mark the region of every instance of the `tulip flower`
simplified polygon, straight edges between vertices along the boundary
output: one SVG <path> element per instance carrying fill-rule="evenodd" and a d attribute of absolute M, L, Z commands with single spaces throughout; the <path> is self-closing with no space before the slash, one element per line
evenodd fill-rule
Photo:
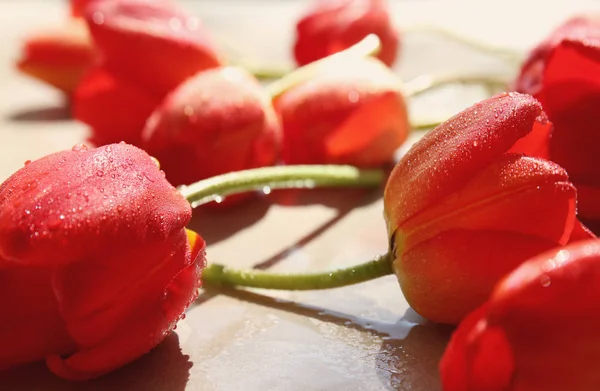
<path fill-rule="evenodd" d="M 600 293 L 600 240 L 588 240 L 546 252 L 527 261 L 501 280 L 495 287 L 488 301 L 479 309 L 470 314 L 456 330 L 440 363 L 440 369 L 444 391 L 562 391 L 566 390 L 591 391 L 600 389 L 600 378 L 594 364 L 600 360 L 598 337 L 600 302 L 596 299 Z"/>
<path fill-rule="evenodd" d="M 533 155 L 547 152 L 538 143 L 546 140 L 551 127 L 539 103 L 529 95 L 513 93 L 498 95 L 472 106 L 434 129 L 413 146 L 401 159 L 390 175 L 384 192 L 384 208 L 390 243 L 390 253 L 369 262 L 337 271 L 303 275 L 286 274 L 282 275 L 253 271 L 238 271 L 213 263 L 203 273 L 204 283 L 246 286 L 274 289 L 324 289 L 358 283 L 388 274 L 396 274 L 405 297 L 416 312 L 435 322 L 457 323 L 467 314 L 485 302 L 494 286 L 501 278 L 530 257 L 552 248 L 594 237 L 576 218 L 576 191 L 564 170 L 556 164 Z"/>
<path fill-rule="evenodd" d="M 204 263 L 204 243 L 200 236 L 184 228 L 191 217 L 191 206 L 166 180 L 152 159 L 143 151 L 125 144 L 117 144 L 91 150 L 81 147 L 50 155 L 29 163 L 0 185 L 0 307 L 4 313 L 0 332 L 0 370 L 45 358 L 49 369 L 62 378 L 78 380 L 92 378 L 113 370 L 145 354 L 169 334 L 189 304 L 195 299 L 200 282 L 199 275 Z"/>
<path fill-rule="evenodd" d="M 402 83 L 394 74 L 377 59 L 361 57 L 336 61 L 323 62 L 322 66 L 315 67 L 312 75 L 292 86 L 274 98 L 274 106 L 280 117 L 283 133 L 283 161 L 288 164 L 350 164 L 363 167 L 380 166 L 392 161 L 395 151 L 407 139 L 409 127 L 406 105 L 400 88 Z"/>
<path fill-rule="evenodd" d="M 71 19 L 62 26 L 34 32 L 26 37 L 22 55 L 17 64 L 17 68 L 25 74 L 48 84 L 62 91 L 67 94 L 71 94 L 78 84 L 87 70 L 97 61 L 97 54 L 92 44 L 86 24 L 81 19 Z"/>
<path fill-rule="evenodd" d="M 85 9 L 85 17 L 95 44 L 102 55 L 102 64 L 87 74 L 74 93 L 73 111 L 74 117 L 91 126 L 93 134 L 91 140 L 98 145 L 124 141 L 137 145 L 141 143 L 141 134 L 146 120 L 167 94 L 188 78 L 200 71 L 219 66 L 221 61 L 198 18 L 189 15 L 167 0 L 148 1 L 136 0 L 105 0 L 90 2 Z"/>
<path fill-rule="evenodd" d="M 254 77 L 240 68 L 222 67 L 199 73 L 186 81 L 173 91 L 154 112 L 147 123 L 143 133 L 142 145 L 145 150 L 160 161 L 169 181 L 174 185 L 189 184 L 196 181 L 228 172 L 275 164 L 279 156 L 278 152 L 280 132 L 278 120 L 268 96 Z"/>
<path fill-rule="evenodd" d="M 549 118 L 553 122 L 555 127 L 549 146 L 550 159 L 562 166 L 568 173 L 578 192 L 578 209 L 580 217 L 593 228 L 598 228 L 600 221 L 600 175 L 597 168 L 600 163 L 597 147 L 600 143 L 600 137 L 594 126 L 600 119 L 597 108 L 600 98 L 600 18 L 578 17 L 570 20 L 557 29 L 531 53 L 524 65 L 515 87 L 520 91 L 532 94 L 541 102 Z"/>
<path fill-rule="evenodd" d="M 317 0 L 297 23 L 296 28 L 296 41 L 294 47 L 294 54 L 297 64 L 303 65 L 341 51 L 357 43 L 369 34 L 376 34 L 382 42 L 378 58 L 390 67 L 398 55 L 400 40 L 398 31 L 394 26 L 385 0 Z"/>

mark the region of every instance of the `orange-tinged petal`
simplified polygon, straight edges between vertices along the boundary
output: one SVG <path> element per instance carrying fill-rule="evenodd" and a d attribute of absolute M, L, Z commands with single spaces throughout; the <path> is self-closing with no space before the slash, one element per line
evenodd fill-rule
<path fill-rule="evenodd" d="M 51 85 L 69 94 L 73 91 L 85 73 L 97 60 L 97 53 L 92 43 L 85 21 L 78 19 L 72 19 L 62 26 L 36 32 L 25 38 L 25 43 L 21 57 L 18 61 L 17 66 L 22 72 Z"/>
<path fill-rule="evenodd" d="M 407 301 L 416 312 L 434 322 L 456 324 L 467 314 L 485 302 L 498 280 L 529 258 L 557 245 L 553 242 L 542 238 L 509 232 L 490 230 L 474 230 L 456 229 L 443 232 L 426 241 L 422 242 L 405 252 L 399 247 L 399 257 L 393 262 L 394 270 Z"/>

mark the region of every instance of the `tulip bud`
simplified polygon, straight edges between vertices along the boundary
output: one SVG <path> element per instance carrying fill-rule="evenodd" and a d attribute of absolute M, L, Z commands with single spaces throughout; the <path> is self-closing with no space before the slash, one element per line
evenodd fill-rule
<path fill-rule="evenodd" d="M 600 103 L 600 27 L 600 17 L 577 17 L 568 21 L 557 29 L 532 52 L 523 66 L 516 84 L 518 90 L 532 94 L 541 102 L 550 120 L 554 123 L 555 127 L 550 144 L 550 159 L 565 168 L 578 191 L 578 209 L 580 218 L 600 233 L 600 175 L 597 168 L 600 163 L 597 147 L 600 143 L 600 136 L 592 124 L 598 123 L 600 117 L 597 108 Z"/>
<path fill-rule="evenodd" d="M 122 366 L 146 353 L 168 335 L 187 307 L 196 298 L 200 271 L 204 264 L 204 243 L 199 236 L 184 229 L 191 216 L 191 208 L 185 199 L 166 181 L 154 162 L 145 152 L 125 144 L 116 144 L 91 150 L 81 147 L 47 156 L 28 164 L 0 185 L 0 303 L 5 319 L 0 334 L 0 369 L 46 358 L 50 369 L 59 376 L 69 379 L 85 379 L 98 376 Z"/>
<path fill-rule="evenodd" d="M 550 131 L 551 125 L 545 118 L 540 103 L 528 95 L 512 93 L 498 95 L 472 106 L 434 129 L 411 148 L 392 171 L 385 190 L 384 206 L 395 271 L 407 301 L 422 316 L 437 322 L 456 323 L 484 302 L 498 280 L 528 258 L 550 248 L 567 244 L 577 224 L 575 213 L 576 191 L 562 168 L 552 162 L 526 155 L 539 148 L 531 140 L 548 139 L 539 136 Z M 586 236 L 577 228 L 578 238 Z"/>
<path fill-rule="evenodd" d="M 18 69 L 25 74 L 49 84 L 68 94 L 73 91 L 85 73 L 93 64 L 96 60 L 97 55 L 89 35 L 86 24 L 81 20 L 72 18 L 64 26 L 35 32 L 25 38 L 25 44 L 22 55 L 17 64 Z"/>
<path fill-rule="evenodd" d="M 264 166 L 274 165 L 278 157 L 279 137 L 279 125 L 269 97 L 255 78 L 241 68 L 224 67 L 202 72 L 189 79 L 173 91 L 155 111 L 149 120 L 143 133 L 143 148 L 159 160 L 168 180 L 174 185 L 187 184 L 203 179 L 228 172 Z"/>
<path fill-rule="evenodd" d="M 598 342 L 600 295 L 600 240 L 587 240 L 541 254 L 524 263 L 497 284 L 488 302 L 465 319 L 455 332 L 440 363 L 440 369 L 444 391 L 563 391 L 567 390 L 594 391 L 600 389 L 600 378 L 595 365 L 600 359 L 600 350 Z"/>
<path fill-rule="evenodd" d="M 316 68 L 313 76 L 291 87 L 275 99 L 274 106 L 280 117 L 283 131 L 283 160 L 288 164 L 350 164 L 363 167 L 383 165 L 392 161 L 396 150 L 407 138 L 409 127 L 406 105 L 400 88 L 401 84 L 400 80 L 378 60 L 371 58 L 354 58 L 327 62 Z"/>
<path fill-rule="evenodd" d="M 294 48 L 294 55 L 298 64 L 303 65 L 341 51 L 357 43 L 369 34 L 376 34 L 381 41 L 381 49 L 377 57 L 386 65 L 391 66 L 397 56 L 399 49 L 399 34 L 394 26 L 385 0 L 317 0 L 296 25 L 296 42 Z"/>

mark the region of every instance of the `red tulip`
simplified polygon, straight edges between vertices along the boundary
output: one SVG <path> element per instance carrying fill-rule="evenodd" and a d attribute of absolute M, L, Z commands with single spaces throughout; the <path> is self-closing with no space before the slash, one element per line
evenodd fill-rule
<path fill-rule="evenodd" d="M 600 223 L 600 172 L 597 168 L 600 164 L 600 156 L 597 152 L 600 141 L 600 136 L 594 124 L 600 123 L 600 114 L 597 109 L 600 102 L 600 18 L 579 17 L 570 20 L 556 30 L 541 44 L 533 51 L 523 67 L 515 86 L 521 91 L 532 94 L 540 101 L 555 127 L 550 144 L 550 158 L 566 169 L 578 192 L 578 212 L 581 218 L 595 227 Z"/>
<path fill-rule="evenodd" d="M 224 67 L 202 72 L 189 79 L 172 92 L 157 109 L 148 122 L 143 134 L 143 148 L 159 160 L 168 180 L 174 185 L 187 184 L 206 178 L 228 172 L 264 166 L 274 165 L 278 158 L 279 136 L 279 124 L 269 98 L 256 79 L 244 70 L 231 67 Z"/>
<path fill-rule="evenodd" d="M 598 331 L 600 324 L 600 240 L 589 240 L 552 250 L 525 262 L 496 285 L 488 302 L 482 307 L 468 316 L 453 335 L 440 364 L 444 391 L 595 391 L 600 389 L 600 377 L 595 365 L 600 359 L 600 345 L 598 341 Z"/>
<path fill-rule="evenodd" d="M 318 68 L 312 77 L 290 88 L 274 100 L 274 104 L 281 120 L 283 132 L 283 160 L 288 164 L 351 164 L 364 167 L 369 166 L 378 166 L 391 162 L 398 147 L 406 140 L 409 128 L 406 105 L 400 89 L 400 80 L 378 60 L 371 58 L 356 58 L 340 64 L 336 62 L 331 62 Z"/>
<path fill-rule="evenodd" d="M 394 26 L 385 0 L 317 0 L 296 25 L 296 42 L 294 48 L 294 55 L 298 64 L 303 65 L 328 56 L 346 49 L 355 44 L 370 34 L 376 34 L 381 41 L 381 49 L 377 57 L 388 66 L 392 65 L 397 56 L 399 49 L 399 34 Z"/>
<path fill-rule="evenodd" d="M 538 157 L 526 156 L 541 149 L 532 141 L 548 139 L 540 136 L 550 131 L 551 125 L 546 119 L 540 104 L 529 95 L 513 93 L 495 96 L 471 107 L 437 127 L 415 144 L 392 171 L 385 190 L 384 203 L 388 231 L 392 245 L 395 271 L 407 301 L 421 315 L 436 322 L 456 323 L 484 302 L 499 279 L 527 259 L 547 249 L 567 244 L 575 229 L 577 239 L 592 236 L 580 227 L 575 215 L 576 190 L 561 167 Z"/>
<path fill-rule="evenodd" d="M 204 264 L 204 243 L 199 236 L 184 229 L 191 216 L 190 205 L 166 180 L 153 161 L 145 152 L 125 144 L 117 144 L 90 150 L 81 147 L 47 156 L 26 165 L 0 186 L 0 307 L 4 314 L 0 329 L 0 368 L 4 369 L 45 358 L 50 369 L 59 376 L 69 379 L 85 379 L 102 375 L 138 358 L 159 343 L 173 328 L 197 293 L 200 271 Z"/>
<path fill-rule="evenodd" d="M 98 145 L 122 141 L 139 145 L 144 124 L 152 112 L 169 92 L 195 73 L 220 65 L 220 59 L 209 41 L 198 19 L 187 14 L 166 0 L 147 1 L 137 0 L 103 0 L 88 4 L 85 15 L 94 41 L 102 55 L 102 64 L 86 76 L 74 93 L 74 117 L 91 126 L 93 133 L 91 140 Z"/>
<path fill-rule="evenodd" d="M 97 54 L 92 44 L 87 27 L 81 19 L 71 19 L 63 26 L 34 32 L 26 38 L 22 56 L 17 62 L 17 66 L 20 71 L 44 82 L 68 94 L 72 93 L 86 71 L 93 65 L 97 58 Z"/>

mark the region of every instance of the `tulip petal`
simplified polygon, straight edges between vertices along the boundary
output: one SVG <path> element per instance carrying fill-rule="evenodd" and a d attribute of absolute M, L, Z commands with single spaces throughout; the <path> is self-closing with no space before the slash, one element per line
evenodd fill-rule
<path fill-rule="evenodd" d="M 86 24 L 82 20 L 74 19 L 62 26 L 37 32 L 25 38 L 25 44 L 22 55 L 17 64 L 18 69 L 24 73 L 41 80 L 67 93 L 71 93 L 78 84 L 85 73 L 96 61 L 96 52 L 92 44 Z"/>
<path fill-rule="evenodd" d="M 75 348 L 75 344 L 69 336 L 64 323 L 58 310 L 58 305 L 52 290 L 49 270 L 41 268 L 37 269 L 17 267 L 0 269 L 0 308 L 2 308 L 2 321 L 0 325 L 0 370 L 4 370 L 15 366 L 40 360 L 52 353 L 69 353 Z"/>
<path fill-rule="evenodd" d="M 512 147 L 520 139 L 529 134 L 542 113 L 542 107 L 535 99 L 528 95 L 513 93 L 505 93 L 486 100 L 469 108 L 450 119 L 426 135 L 408 151 L 391 173 L 384 195 L 388 232 L 393 232 L 398 227 L 421 211 L 435 204 L 464 185 L 484 167 L 489 165 Z"/>
<path fill-rule="evenodd" d="M 432 238 L 415 246 L 394 261 L 394 269 L 405 297 L 415 311 L 426 318 L 436 322 L 456 324 L 471 311 L 484 303 L 497 281 L 527 259 L 557 245 L 546 239 L 516 233 L 491 230 L 473 230 L 457 229 L 443 232 Z"/>
<path fill-rule="evenodd" d="M 0 186 L 0 256 L 16 264 L 53 266 L 88 259 L 92 253 L 97 258 L 116 249 L 129 248 L 168 237 L 185 226 L 191 217 L 191 208 L 185 199 L 166 181 L 154 162 L 144 151 L 126 144 L 115 144 L 89 150 L 79 147 L 71 151 L 58 152 L 30 163 L 14 174 Z"/>
<path fill-rule="evenodd" d="M 415 245 L 446 230 L 453 229 L 490 230 L 505 231 L 534 236 L 562 245 L 567 244 L 575 221 L 576 188 L 568 181 L 567 173 L 559 166 L 551 162 L 536 158 L 507 154 L 482 170 L 463 187 L 448 196 L 437 204 L 425 210 L 399 226 L 397 235 L 404 237 L 403 250 L 408 251 Z"/>
<path fill-rule="evenodd" d="M 75 118 L 91 126 L 93 133 L 91 140 L 95 145 L 104 145 L 123 141 L 136 145 L 140 145 L 141 133 L 145 123 L 155 107 L 159 104 L 160 100 L 148 92 L 131 83 L 124 78 L 116 75 L 103 68 L 97 68 L 89 73 L 82 81 L 74 93 L 73 100 L 73 114 Z"/>
<path fill-rule="evenodd" d="M 85 16 L 93 38 L 103 55 L 106 62 L 106 66 L 149 90 L 162 97 L 186 79 L 199 71 L 220 66 L 221 61 L 200 22 L 198 18 L 189 15 L 169 1 L 121 0 L 106 0 L 91 3 L 87 8 Z"/>
<path fill-rule="evenodd" d="M 168 180 L 174 185 L 187 184 L 213 176 L 229 172 L 275 164 L 278 156 L 280 130 L 276 115 L 268 97 L 256 79 L 247 72 L 238 68 L 224 67 L 198 73 L 174 90 L 154 112 L 143 133 L 143 148 L 159 160 Z"/>

